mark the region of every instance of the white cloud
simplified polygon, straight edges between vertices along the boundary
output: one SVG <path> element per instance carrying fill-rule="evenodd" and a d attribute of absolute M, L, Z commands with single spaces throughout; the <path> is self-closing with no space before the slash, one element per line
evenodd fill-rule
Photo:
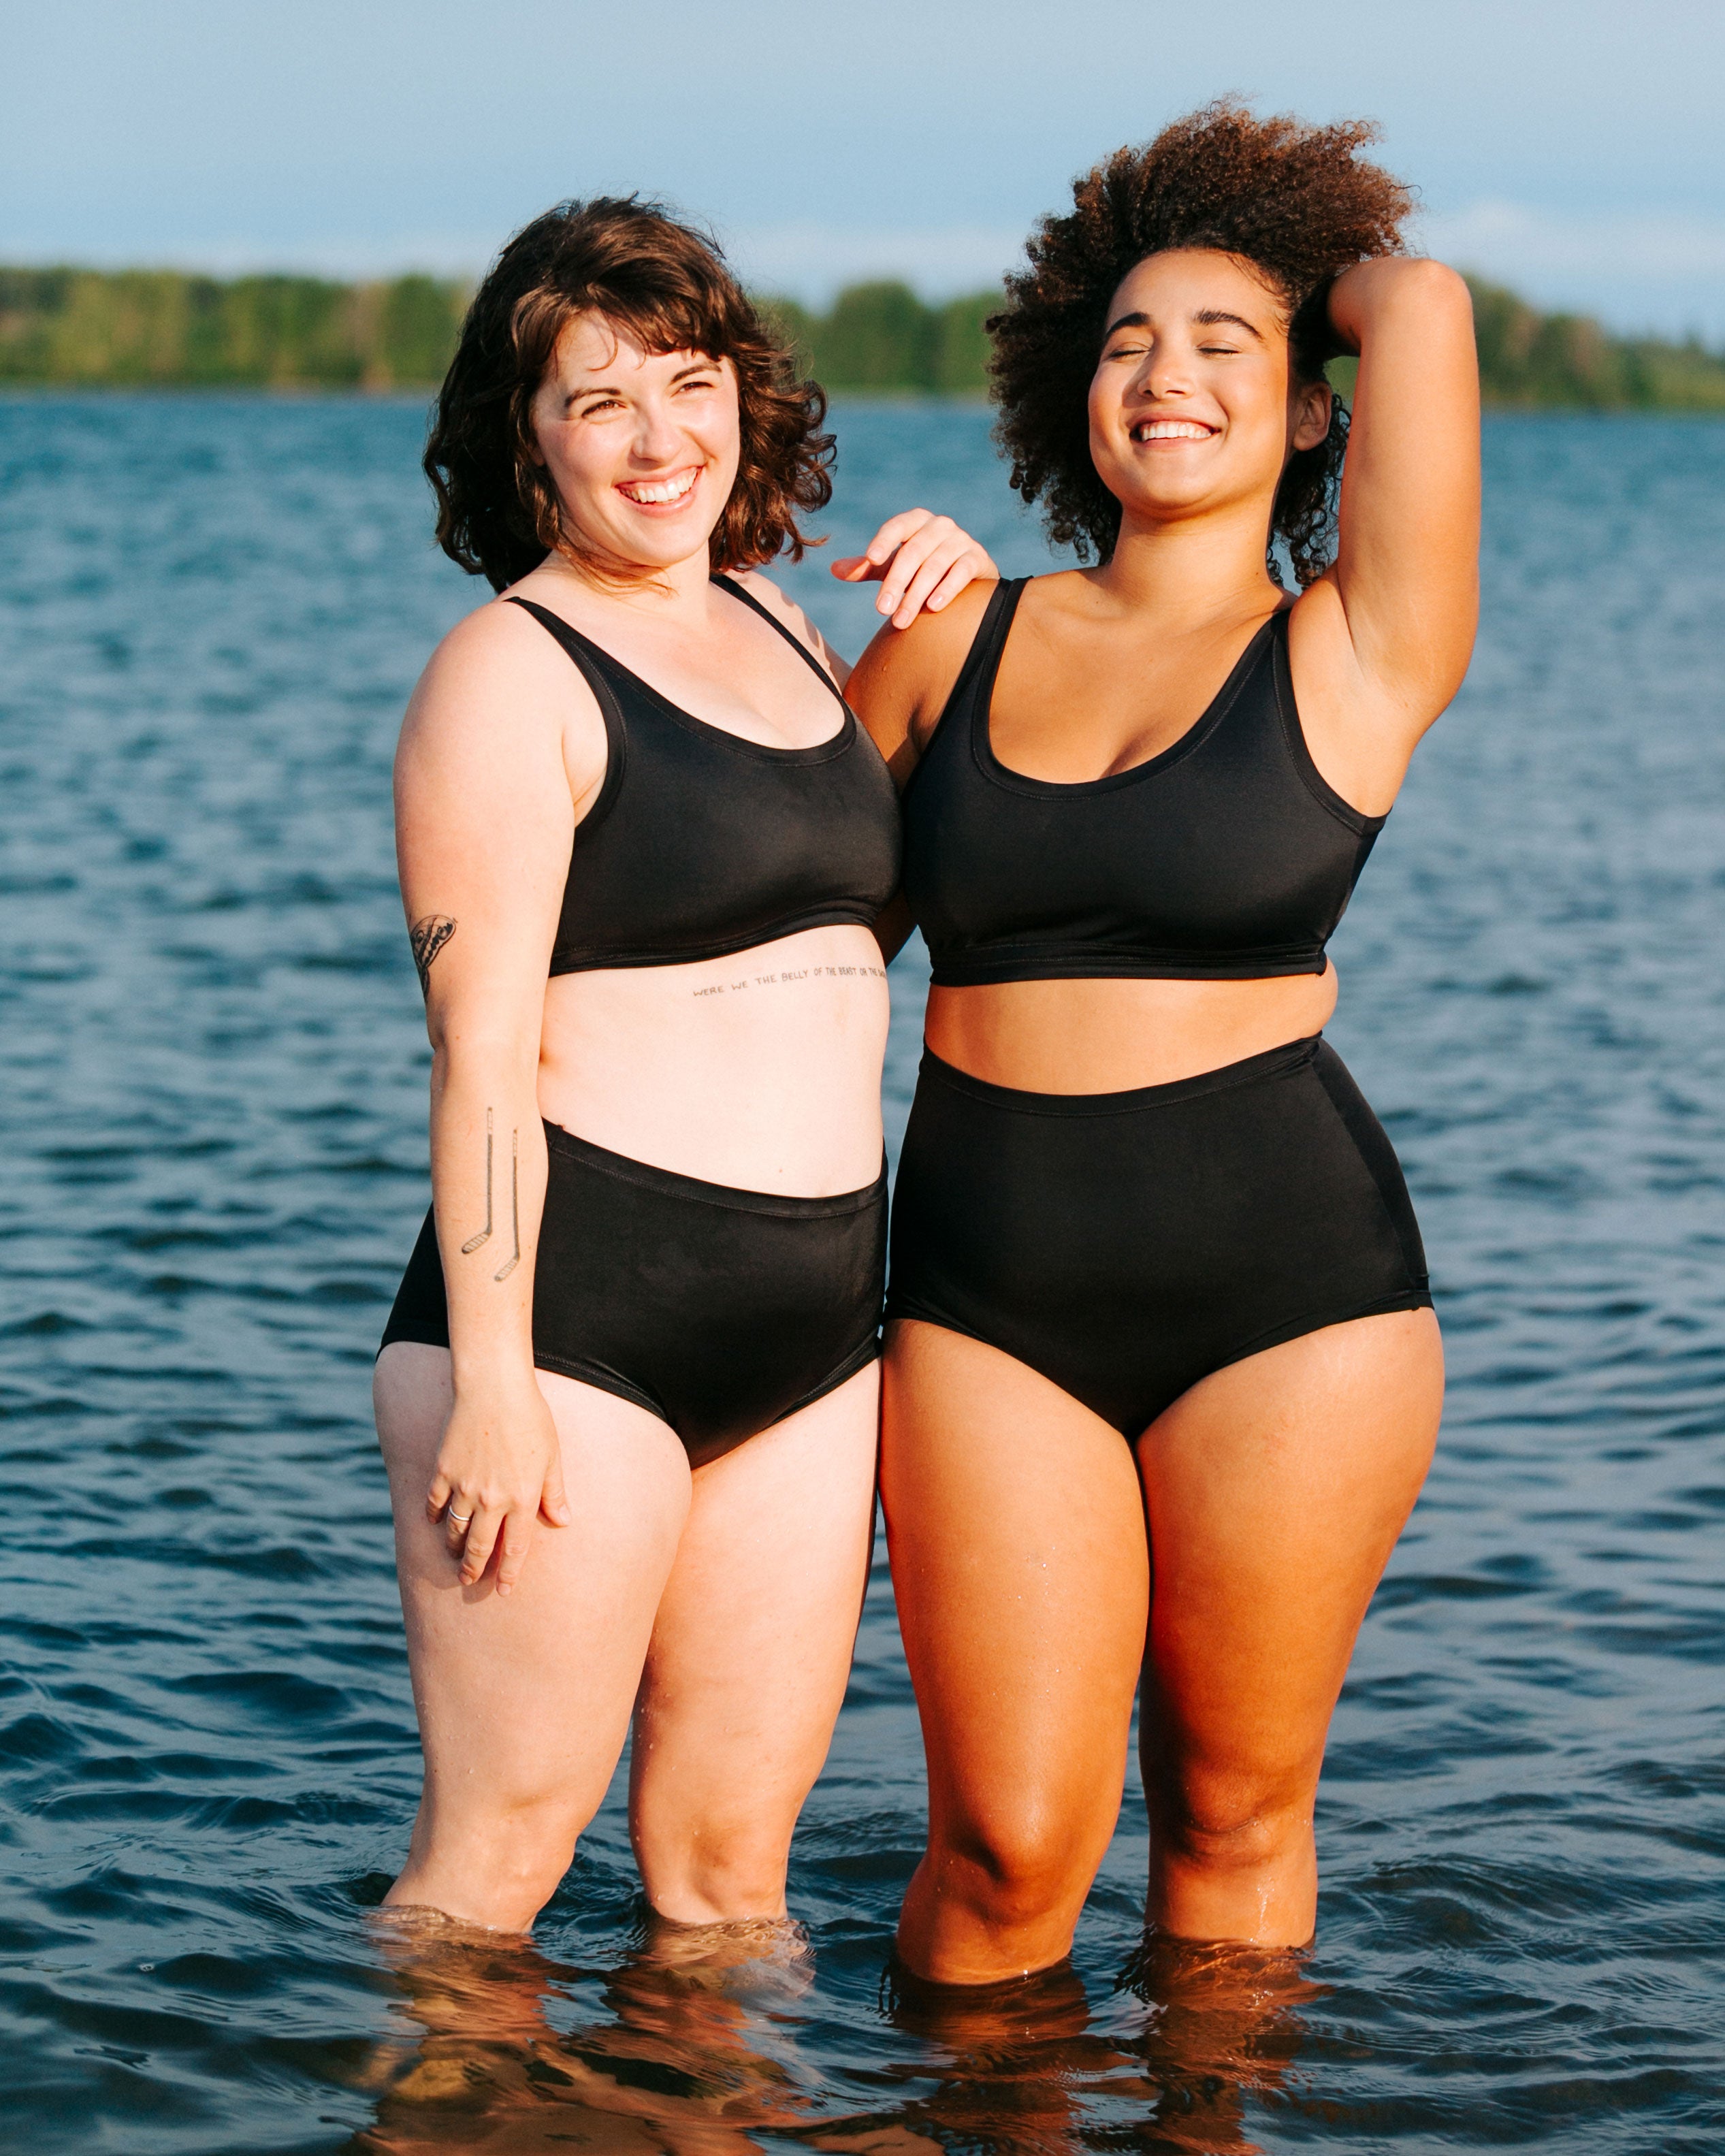
<path fill-rule="evenodd" d="M 1725 333 L 1725 218 L 1681 214 L 1558 212 L 1505 200 L 1484 199 L 1456 212 L 1429 213 L 1420 222 L 1418 243 L 1435 255 L 1513 287 L 1538 304 L 1599 314 L 1615 327 L 1681 335 L 1694 328 L 1714 337 Z"/>

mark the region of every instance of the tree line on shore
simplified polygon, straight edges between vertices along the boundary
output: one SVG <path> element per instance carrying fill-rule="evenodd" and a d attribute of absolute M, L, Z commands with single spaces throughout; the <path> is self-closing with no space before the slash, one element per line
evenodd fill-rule
<path fill-rule="evenodd" d="M 100 271 L 66 267 L 0 269 L 0 385 L 387 391 L 434 386 L 446 367 L 471 287 L 421 275 L 352 285 L 304 276 L 254 275 L 225 280 L 171 270 Z M 1499 407 L 1725 411 L 1725 357 L 1698 342 L 1613 336 L 1589 316 L 1538 311 L 1508 290 L 1472 280 L 1483 384 L 1488 403 Z M 846 287 L 824 313 L 779 297 L 766 303 L 815 377 L 834 393 L 978 396 L 987 392 L 988 318 L 1000 296 L 985 290 L 930 305 L 902 282 L 881 280 Z"/>

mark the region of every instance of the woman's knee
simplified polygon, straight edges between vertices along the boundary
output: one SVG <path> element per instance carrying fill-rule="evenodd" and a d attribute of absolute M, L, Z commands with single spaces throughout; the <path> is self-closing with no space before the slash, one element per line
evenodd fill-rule
<path fill-rule="evenodd" d="M 634 1791 L 632 1837 L 648 1900 L 658 1912 L 676 1922 L 700 1923 L 738 1921 L 775 1914 L 783 1904 L 790 1843 L 798 1808 L 763 1799 L 748 1809 L 708 1804 L 696 1816 L 651 1801 L 652 1792 Z"/>
<path fill-rule="evenodd" d="M 429 1823 L 432 1843 L 459 1853 L 462 1862 L 494 1876 L 512 1878 L 525 1889 L 532 1882 L 543 1885 L 542 1899 L 548 1899 L 572 1862 L 578 1835 L 588 1822 L 590 1813 L 572 1802 L 567 1791 L 495 1791 L 477 1805 L 469 1801 L 452 1808 L 432 1801 Z"/>
<path fill-rule="evenodd" d="M 932 1829 L 930 1854 L 943 1896 L 958 1895 L 994 1924 L 1007 1926 L 1040 1922 L 1070 1905 L 1076 1910 L 1087 1892 L 1115 1822 L 1063 1815 L 1057 1808 L 1025 1808 L 1009 1814 L 946 1815 Z"/>
<path fill-rule="evenodd" d="M 777 1916 L 784 1907 L 788 1846 L 746 1842 L 735 1845 L 686 1851 L 675 1856 L 642 1856 L 641 1869 L 648 1900 L 659 1914 L 683 1923 L 729 1922 Z"/>
<path fill-rule="evenodd" d="M 1173 1856 L 1189 1866 L 1215 1872 L 1235 1873 L 1272 1868 L 1310 1846 L 1317 1776 L 1307 1769 L 1217 1772 L 1199 1767 L 1173 1765 L 1147 1775 L 1146 1787 L 1153 1832 L 1164 1857 Z"/>

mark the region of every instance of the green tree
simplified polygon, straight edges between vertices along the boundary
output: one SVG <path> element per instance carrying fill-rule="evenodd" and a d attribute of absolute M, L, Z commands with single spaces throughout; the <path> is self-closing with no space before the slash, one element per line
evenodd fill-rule
<path fill-rule="evenodd" d="M 932 390 L 936 387 L 936 317 L 908 286 L 898 281 L 879 281 L 850 287 L 840 293 L 830 313 L 812 323 L 814 372 L 824 385 L 835 389 Z"/>
<path fill-rule="evenodd" d="M 449 286 L 424 275 L 408 275 L 382 287 L 377 342 L 367 368 L 367 379 L 374 384 L 429 382 L 440 380 L 448 369 L 459 334 L 461 311 Z"/>
<path fill-rule="evenodd" d="M 986 320 L 1001 306 L 1003 295 L 988 290 L 956 298 L 942 305 L 937 316 L 935 386 L 943 393 L 968 395 L 985 394 L 988 386 L 988 366 L 992 346 L 985 327 Z"/>
<path fill-rule="evenodd" d="M 353 287 L 306 276 L 252 276 L 228 280 L 158 270 L 103 273 L 67 266 L 0 269 L 0 382 L 90 386 L 259 386 L 381 388 L 435 383 L 452 355 L 468 295 L 463 285 L 419 275 Z M 1539 311 L 1507 288 L 1471 279 L 1483 393 L 1488 403 L 1517 408 L 1643 408 L 1725 412 L 1725 358 L 1696 341 L 1615 338 L 1589 317 Z M 984 325 L 999 295 L 978 291 L 930 308 L 903 282 L 882 280 L 845 289 L 824 316 L 781 297 L 761 304 L 809 372 L 831 390 L 976 395 L 986 390 L 989 345 Z M 1352 395 L 1355 363 L 1338 360 L 1329 372 L 1341 394 Z"/>

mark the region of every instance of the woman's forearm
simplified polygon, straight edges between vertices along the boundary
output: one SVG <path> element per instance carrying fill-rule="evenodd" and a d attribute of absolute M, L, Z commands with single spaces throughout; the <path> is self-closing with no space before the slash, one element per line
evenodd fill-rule
<path fill-rule="evenodd" d="M 431 1092 L 431 1152 L 434 1212 L 447 1296 L 454 1383 L 457 1390 L 506 1372 L 516 1375 L 532 1368 L 531 1309 L 536 1251 L 547 1177 L 547 1152 L 536 1096 L 536 1045 L 482 1040 L 440 1047 L 434 1056 Z"/>

